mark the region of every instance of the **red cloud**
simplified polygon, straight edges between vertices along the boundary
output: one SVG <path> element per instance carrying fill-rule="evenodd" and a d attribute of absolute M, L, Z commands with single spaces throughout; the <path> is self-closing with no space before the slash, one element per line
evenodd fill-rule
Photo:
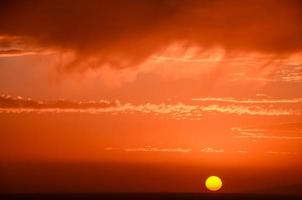
<path fill-rule="evenodd" d="M 291 0 L 284 1 L 280 0 L 249 0 L 245 1 L 235 0 L 228 1 L 212 0 L 197 1 L 193 0 L 119 0 L 115 1 L 109 0 L 96 0 L 84 1 L 64 0 L 18 1 L 10 0 L 0 2 L 0 35 L 19 37 L 28 44 L 38 47 L 74 51 L 77 56 L 74 63 L 70 63 L 71 67 L 93 57 L 96 64 L 108 64 L 112 66 L 125 67 L 140 63 L 154 53 L 159 51 L 174 42 L 183 42 L 189 45 L 197 45 L 205 47 L 214 46 L 221 46 L 230 51 L 255 51 L 278 55 L 300 51 L 302 47 L 302 40 L 301 11 L 302 5 L 301 1 Z"/>

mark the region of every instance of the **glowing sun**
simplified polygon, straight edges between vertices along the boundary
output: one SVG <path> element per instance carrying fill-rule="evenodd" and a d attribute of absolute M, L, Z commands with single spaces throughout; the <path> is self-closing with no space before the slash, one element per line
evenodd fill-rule
<path fill-rule="evenodd" d="M 222 180 L 217 176 L 212 176 L 208 177 L 205 183 L 206 188 L 211 191 L 217 191 L 221 189 L 222 185 Z"/>

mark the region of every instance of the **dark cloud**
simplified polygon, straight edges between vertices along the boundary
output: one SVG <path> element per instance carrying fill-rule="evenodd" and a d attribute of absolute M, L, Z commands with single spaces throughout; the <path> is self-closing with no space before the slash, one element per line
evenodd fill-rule
<path fill-rule="evenodd" d="M 143 61 L 152 54 L 163 49 L 173 42 L 183 42 L 189 45 L 197 45 L 208 47 L 219 45 L 230 51 L 249 52 L 253 51 L 279 55 L 301 51 L 302 45 L 302 28 L 301 24 L 302 14 L 302 2 L 297 0 L 248 0 L 244 1 L 236 0 L 225 1 L 219 0 L 133 0 L 90 0 L 86 1 L 66 0 L 34 0 L 20 1 L 9 0 L 0 2 L 0 34 L 4 35 L 21 37 L 26 42 L 38 47 L 51 48 L 62 50 L 72 50 L 78 56 L 73 65 L 92 57 L 97 57 L 96 64 L 109 64 L 120 67 L 131 66 Z"/>

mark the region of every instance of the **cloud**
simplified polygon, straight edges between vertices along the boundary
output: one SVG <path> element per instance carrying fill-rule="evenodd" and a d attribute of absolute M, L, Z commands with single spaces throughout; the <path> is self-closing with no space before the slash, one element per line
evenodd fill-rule
<path fill-rule="evenodd" d="M 3 57 L 12 57 L 30 55 L 41 54 L 41 53 L 45 54 L 46 52 L 49 53 L 51 52 L 47 51 L 43 51 L 43 49 L 31 46 L 30 44 L 26 44 L 22 37 L 14 36 L 0 35 L 0 58 Z"/>
<path fill-rule="evenodd" d="M 168 153 L 189 153 L 193 152 L 193 149 L 186 147 L 187 148 L 173 147 L 174 148 L 168 147 L 170 148 L 164 147 L 145 146 L 143 147 L 132 147 L 122 148 L 110 147 L 106 147 L 105 146 L 104 151 L 114 151 L 133 152 L 143 152 Z M 297 152 L 283 151 L 269 151 L 265 152 L 259 152 L 264 154 L 279 155 L 294 155 L 298 154 Z M 224 153 L 227 152 L 223 149 L 217 149 L 210 147 L 206 147 L 202 149 L 201 148 L 200 152 L 205 153 Z M 232 151 L 228 153 L 244 154 L 248 154 L 250 152 L 246 150 L 235 150 L 237 151 Z"/>
<path fill-rule="evenodd" d="M 192 151 L 192 149 L 188 148 L 163 148 L 155 147 L 147 146 L 149 147 L 133 148 L 127 148 L 123 149 L 124 151 L 129 152 L 160 152 L 173 153 L 177 152 L 184 153 L 188 153 Z"/>
<path fill-rule="evenodd" d="M 80 101 L 70 101 L 62 99 L 63 100 L 53 101 L 39 101 L 33 100 L 30 98 L 24 98 L 20 96 L 14 97 L 7 95 L 0 95 L 0 108 L 3 109 L 31 109 L 35 110 L 44 109 L 82 109 L 97 108 L 101 108 L 110 107 L 118 103 L 116 102 L 112 103 L 108 101 L 104 100 L 94 101 L 88 101 L 84 102 Z"/>
<path fill-rule="evenodd" d="M 70 101 L 66 100 L 50 101 L 37 101 L 29 98 L 17 97 L 13 97 L 6 95 L 0 95 L 0 113 L 85 113 L 96 114 L 100 113 L 123 114 L 132 114 L 137 113 L 158 115 L 162 116 L 166 116 L 171 119 L 179 120 L 184 119 L 198 120 L 202 115 L 209 114 L 227 114 L 244 115 L 267 116 L 276 116 L 297 115 L 301 115 L 301 110 L 279 108 L 277 109 L 266 106 L 226 105 L 220 106 L 222 105 L 211 104 L 207 105 L 189 104 L 180 103 L 170 104 L 163 103 L 159 104 L 148 103 L 135 105 L 136 104 L 126 103 L 123 104 L 118 101 L 111 102 L 106 100 L 92 101 Z"/>
<path fill-rule="evenodd" d="M 0 57 L 5 57 L 18 56 L 31 54 L 31 52 L 25 52 L 22 50 L 14 49 L 10 49 L 12 50 L 1 50 L 0 53 Z"/>
<path fill-rule="evenodd" d="M 105 64 L 116 67 L 126 67 L 136 65 L 176 42 L 183 42 L 184 48 L 191 44 L 206 48 L 216 46 L 221 46 L 229 52 L 261 52 L 276 55 L 291 53 L 301 51 L 302 45 L 301 32 L 302 34 L 301 15 L 302 2 L 294 0 L 269 0 L 265 1 L 257 0 L 242 1 L 238 0 L 225 1 L 213 0 L 198 1 L 192 0 L 125 0 L 121 1 L 101 0 L 79 1 L 68 0 L 38 1 L 31 0 L 25 1 L 5 0 L 0 2 L 0 35 L 12 38 L 17 37 L 24 45 L 24 50 L 33 49 L 55 49 L 59 51 L 73 51 L 76 55 L 76 59 L 66 67 L 72 68 L 85 63 L 90 59 L 94 60 L 96 66 Z M 10 43 L 6 38 L 6 43 L 0 43 L 1 47 Z"/>
<path fill-rule="evenodd" d="M 227 103 L 246 104 L 270 104 L 289 103 L 302 103 L 302 98 L 284 99 L 244 99 L 226 98 L 220 98 L 207 97 L 203 98 L 195 98 L 191 99 L 194 101 L 209 102 L 218 102 Z"/>
<path fill-rule="evenodd" d="M 302 74 L 301 55 L 300 53 L 298 54 L 294 54 L 285 59 L 279 60 L 276 61 L 278 62 L 267 62 L 267 60 L 264 62 L 255 64 L 252 66 L 265 66 L 266 72 L 265 71 L 265 70 L 260 73 L 251 73 L 248 71 L 246 69 L 252 67 L 246 66 L 248 67 L 244 70 L 240 70 L 233 73 L 230 80 L 232 82 L 242 82 L 251 81 L 275 83 L 281 83 L 279 82 L 288 83 L 301 83 L 302 81 Z M 244 62 L 241 64 L 248 64 L 250 63 Z"/>
<path fill-rule="evenodd" d="M 294 152 L 288 152 L 274 151 L 269 151 L 266 153 L 276 155 L 295 155 L 298 153 Z"/>
<path fill-rule="evenodd" d="M 105 147 L 104 149 L 105 151 L 109 151 L 118 150 L 116 148 L 112 147 Z"/>
<path fill-rule="evenodd" d="M 203 111 L 210 112 L 216 112 L 229 114 L 246 115 L 254 115 L 273 116 L 292 115 L 299 114 L 292 110 L 286 109 L 275 109 L 257 106 L 242 106 L 238 105 L 222 106 L 217 105 L 213 104 L 215 105 L 211 105 L 203 107 Z"/>
<path fill-rule="evenodd" d="M 200 151 L 204 153 L 224 153 L 224 150 L 222 149 L 215 149 L 211 147 L 207 147 L 200 150 Z"/>
<path fill-rule="evenodd" d="M 238 138 L 242 138 L 257 139 L 271 139 L 286 140 L 301 140 L 302 138 L 302 136 L 293 137 L 291 136 L 273 136 L 257 135 L 240 135 L 242 136 L 238 136 Z"/>
<path fill-rule="evenodd" d="M 301 130 L 297 130 L 294 135 L 291 132 L 287 131 L 282 131 L 281 134 L 277 132 L 275 132 L 270 129 L 258 129 L 252 128 L 248 129 L 237 127 L 233 127 L 231 130 L 235 133 L 235 137 L 237 138 L 246 139 L 260 139 L 279 140 L 302 140 L 302 132 Z"/>
<path fill-rule="evenodd" d="M 36 51 L 29 51 L 17 49 L 10 49 L 8 50 L 0 50 L 0 58 L 3 57 L 7 58 L 10 57 L 24 56 L 29 55 L 38 55 L 36 54 L 43 55 L 52 54 L 56 52 L 48 51 L 42 51 L 44 52 Z"/>

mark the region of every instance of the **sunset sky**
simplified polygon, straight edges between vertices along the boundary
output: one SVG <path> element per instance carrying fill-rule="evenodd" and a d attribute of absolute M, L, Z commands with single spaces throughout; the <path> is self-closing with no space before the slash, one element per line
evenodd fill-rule
<path fill-rule="evenodd" d="M 9 0 L 0 2 L 0 192 L 116 191 L 204 192 L 203 183 L 209 175 L 219 175 L 225 184 L 221 192 L 247 192 L 278 188 L 290 185 L 302 184 L 302 20 L 302 2 L 297 0 L 199 0 L 91 0 L 87 1 L 65 0 Z"/>

